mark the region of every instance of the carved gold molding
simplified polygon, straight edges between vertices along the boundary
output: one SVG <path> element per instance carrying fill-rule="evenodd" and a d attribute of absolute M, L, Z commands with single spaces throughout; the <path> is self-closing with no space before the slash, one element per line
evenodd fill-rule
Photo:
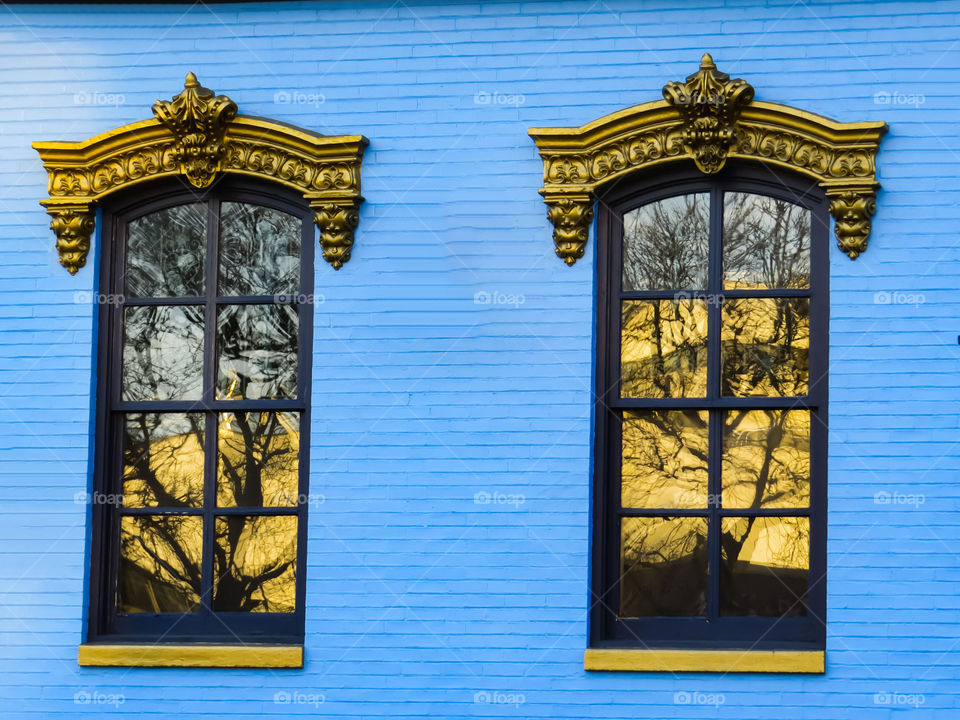
<path fill-rule="evenodd" d="M 570 266 L 583 255 L 593 217 L 593 202 L 597 190 L 611 181 L 633 171 L 672 162 L 692 160 L 705 173 L 717 173 L 729 158 L 752 160 L 788 168 L 812 178 L 825 191 L 835 223 L 838 247 L 853 260 L 866 249 L 876 205 L 876 154 L 887 127 L 884 122 L 842 123 L 780 104 L 753 101 L 754 89 L 742 79 L 731 80 L 727 74 L 718 72 L 710 54 L 704 54 L 699 70 L 682 83 L 670 82 L 663 89 L 665 100 L 646 103 L 610 114 L 578 128 L 534 128 L 530 130 L 544 164 L 544 186 L 541 190 L 554 229 L 555 253 Z"/>
<path fill-rule="evenodd" d="M 52 219 L 61 264 L 73 275 L 85 264 L 98 201 L 115 191 L 157 178 L 181 176 L 197 188 L 209 187 L 221 173 L 251 176 L 280 184 L 301 193 L 314 211 L 324 258 L 337 270 L 349 259 L 358 220 L 362 155 L 369 140 L 360 135 L 325 136 L 256 117 L 238 115 L 236 103 L 201 86 L 192 72 L 187 75 L 184 90 L 170 101 L 158 101 L 153 108 L 155 118 L 127 125 L 81 142 L 34 142 L 48 173 L 49 198 L 41 202 Z"/>

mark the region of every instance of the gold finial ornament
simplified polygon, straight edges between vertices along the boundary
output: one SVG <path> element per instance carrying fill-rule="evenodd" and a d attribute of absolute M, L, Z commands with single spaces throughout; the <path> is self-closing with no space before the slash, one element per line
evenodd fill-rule
<path fill-rule="evenodd" d="M 621 110 L 579 127 L 535 128 L 530 130 L 542 160 L 544 184 L 540 191 L 548 208 L 548 218 L 553 225 L 557 255 L 571 266 L 583 255 L 592 222 L 594 198 L 606 185 L 632 172 L 673 163 L 692 161 L 700 171 L 710 174 L 720 171 L 730 157 L 786 168 L 809 177 L 820 186 L 830 201 L 838 247 L 853 260 L 866 249 L 876 206 L 876 156 L 887 127 L 883 122 L 843 123 L 777 103 L 754 101 L 754 88 L 742 79 L 731 80 L 728 74 L 718 71 L 711 55 L 706 52 L 697 71 L 681 82 L 671 82 L 663 87 L 664 99 Z"/>
<path fill-rule="evenodd" d="M 192 185 L 198 188 L 208 188 L 222 168 L 223 158 L 226 151 L 225 139 L 227 124 L 236 117 L 238 109 L 236 103 L 226 96 L 215 96 L 213 91 L 201 86 L 194 73 L 190 72 L 186 75 L 184 90 L 170 101 L 158 100 L 153 106 L 153 115 L 176 137 L 172 157 L 178 164 L 180 171 Z"/>
<path fill-rule="evenodd" d="M 34 142 L 48 175 L 48 198 L 40 202 L 51 217 L 61 264 L 74 275 L 87 261 L 97 204 L 118 190 L 159 178 L 181 177 L 193 187 L 206 189 L 222 174 L 246 176 L 281 185 L 299 193 L 316 214 L 323 255 L 337 270 L 349 259 L 359 215 L 362 156 L 369 141 L 361 135 L 326 136 L 265 119 L 238 114 L 235 102 L 202 86 L 194 74 L 187 73 L 183 91 L 170 100 L 160 100 L 153 105 L 154 118 L 133 123 L 80 142 Z M 348 210 L 341 220 L 328 210 L 333 207 Z"/>
<path fill-rule="evenodd" d="M 698 72 L 687 77 L 685 83 L 671 82 L 663 87 L 663 96 L 667 102 L 678 109 L 683 120 L 682 135 L 683 145 L 701 171 L 712 174 L 718 172 L 725 164 L 730 147 L 735 141 L 734 128 L 743 106 L 753 100 L 755 89 L 742 79 L 731 80 L 728 74 L 719 72 L 710 54 L 704 53 Z"/>

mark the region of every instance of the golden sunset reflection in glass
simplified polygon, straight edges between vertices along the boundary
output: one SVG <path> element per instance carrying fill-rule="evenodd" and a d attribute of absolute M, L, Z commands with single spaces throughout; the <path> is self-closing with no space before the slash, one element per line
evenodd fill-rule
<path fill-rule="evenodd" d="M 721 615 L 747 615 L 771 617 L 805 615 L 807 611 L 805 601 L 808 585 L 809 555 L 809 519 L 804 517 L 769 517 L 735 518 L 728 517 L 722 519 L 721 532 Z"/>
<path fill-rule="evenodd" d="M 787 508 L 810 507 L 810 410 L 736 410 L 723 413 L 722 502 L 725 508 Z"/>
<path fill-rule="evenodd" d="M 297 520 L 295 516 L 230 516 L 216 518 L 214 557 L 214 611 L 290 613 L 295 609 L 296 574 Z"/>
<path fill-rule="evenodd" d="M 625 617 L 666 616 L 702 616 L 706 609 L 707 549 L 707 518 L 694 518 L 631 517 L 621 520 L 621 545 L 620 616 Z"/>
<path fill-rule="evenodd" d="M 621 397 L 649 398 L 705 397 L 707 382 L 707 306 L 703 300 L 627 300 L 622 303 L 621 360 Z"/>
<path fill-rule="evenodd" d="M 275 411 L 268 412 L 238 411 L 219 414 L 218 431 L 218 448 L 217 503 L 219 507 L 263 507 L 296 506 L 299 494 L 299 413 Z"/>
<path fill-rule="evenodd" d="M 806 395 L 808 387 L 809 361 L 809 298 L 750 298 L 725 301 L 722 306 L 721 321 L 722 364 L 721 383 L 722 395 L 744 397 L 789 397 Z"/>
<path fill-rule="evenodd" d="M 121 519 L 120 560 L 118 610 L 122 613 L 181 613 L 198 611 L 200 602 L 202 519 L 197 516 L 169 515 L 126 516 Z"/>
<path fill-rule="evenodd" d="M 708 415 L 707 411 L 657 410 L 624 413 L 622 431 L 621 506 L 629 508 L 706 508 L 708 503 Z"/>

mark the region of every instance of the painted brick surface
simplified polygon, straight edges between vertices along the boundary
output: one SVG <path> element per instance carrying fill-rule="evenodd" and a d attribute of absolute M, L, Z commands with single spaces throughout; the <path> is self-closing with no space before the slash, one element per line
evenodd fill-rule
<path fill-rule="evenodd" d="M 0 715 L 6 718 L 101 717 L 560 718 L 932 718 L 960 718 L 960 373 L 960 297 L 960 80 L 960 9 L 955 2 L 564 1 L 455 3 L 380 0 L 196 6 L 12 6 L 0 8 Z M 542 166 L 527 133 L 530 126 L 578 125 L 625 106 L 656 99 L 663 84 L 692 72 L 706 49 L 722 69 L 753 83 L 761 100 L 783 102 L 845 121 L 884 120 L 891 125 L 878 160 L 882 190 L 870 248 L 856 263 L 832 251 L 828 671 L 823 677 L 587 673 L 583 670 L 589 563 L 594 247 L 571 269 L 555 258 L 539 188 Z M 186 70 L 251 113 L 325 132 L 365 134 L 372 140 L 363 167 L 364 204 L 353 258 L 339 273 L 318 261 L 311 444 L 311 490 L 326 500 L 310 510 L 305 668 L 301 671 L 81 669 L 74 660 L 85 629 L 87 506 L 73 499 L 89 487 L 94 308 L 83 296 L 97 289 L 96 257 L 74 278 L 59 268 L 42 208 L 47 181 L 31 141 L 78 140 L 150 115 L 149 105 L 178 91 Z M 496 493 L 523 497 L 514 504 L 476 502 Z M 479 305 L 478 292 L 513 300 Z"/>

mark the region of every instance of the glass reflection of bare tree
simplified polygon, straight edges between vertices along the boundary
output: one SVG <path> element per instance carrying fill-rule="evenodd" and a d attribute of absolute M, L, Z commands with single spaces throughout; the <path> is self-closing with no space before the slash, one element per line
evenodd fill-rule
<path fill-rule="evenodd" d="M 159 297 L 202 296 L 204 291 L 204 267 L 207 209 L 202 203 L 172 207 L 149 214 L 131 222 L 128 227 L 127 246 L 126 293 L 136 297 Z"/>
<path fill-rule="evenodd" d="M 136 412 L 125 414 L 123 461 L 124 505 L 128 508 L 157 508 L 166 512 L 121 516 L 119 606 L 120 612 L 189 612 L 199 610 L 204 519 L 177 510 L 203 507 L 205 413 Z M 250 516 L 219 516 L 214 520 L 214 609 L 222 611 L 291 612 L 295 609 L 295 577 L 297 550 L 297 516 L 256 515 L 255 508 L 298 505 L 299 414 L 266 411 L 223 413 L 229 432 L 218 435 L 218 505 L 251 507 Z M 127 401 L 199 400 L 202 386 L 204 309 L 202 305 L 150 305 L 125 307 L 122 398 Z M 226 305 L 219 315 L 220 396 L 235 398 L 297 397 L 297 310 L 289 305 Z M 205 206 L 166 209 L 135 222 L 128 236 L 128 283 L 138 296 L 171 297 L 202 294 Z M 270 295 L 299 287 L 300 220 L 271 210 L 253 211 L 236 204 L 233 208 L 232 239 L 224 239 L 232 292 Z"/>
<path fill-rule="evenodd" d="M 810 244 L 811 214 L 809 210 L 793 203 L 772 197 L 745 193 L 724 193 L 723 260 L 725 288 L 753 289 L 798 288 L 810 287 Z"/>
<path fill-rule="evenodd" d="M 707 547 L 707 518 L 675 518 L 639 517 L 623 519 L 621 530 L 622 543 L 620 613 L 622 617 L 667 616 L 698 616 L 704 614 L 706 607 Z"/>
<path fill-rule="evenodd" d="M 623 290 L 689 289 L 697 290 L 706 288 L 709 233 L 709 196 L 705 194 L 686 194 L 648 204 L 624 214 L 623 266 Z"/>
<path fill-rule="evenodd" d="M 721 316 L 721 395 L 729 397 L 794 397 L 808 393 L 809 300 L 805 298 L 743 298 L 723 301 Z M 809 410 L 732 410 L 721 413 L 723 506 L 728 509 L 809 508 Z M 809 558 L 809 522 L 805 517 L 724 518 L 721 529 L 721 613 L 734 615 L 803 614 Z M 706 393 L 706 304 L 684 299 L 672 301 L 624 301 L 621 346 L 622 395 L 632 397 L 703 397 Z M 650 411 L 624 414 L 621 505 L 651 509 L 706 508 L 706 420 L 695 411 Z M 705 518 L 624 518 L 622 529 L 621 615 L 699 615 L 703 610 L 696 578 L 706 579 Z M 801 207 L 771 198 L 728 192 L 725 205 L 723 258 L 726 289 L 809 288 L 810 212 Z M 699 239 L 707 235 L 691 195 L 669 207 L 654 207 L 625 219 L 624 289 L 695 288 L 695 262 L 707 263 Z M 684 599 L 676 597 L 676 588 L 686 588 Z"/>

